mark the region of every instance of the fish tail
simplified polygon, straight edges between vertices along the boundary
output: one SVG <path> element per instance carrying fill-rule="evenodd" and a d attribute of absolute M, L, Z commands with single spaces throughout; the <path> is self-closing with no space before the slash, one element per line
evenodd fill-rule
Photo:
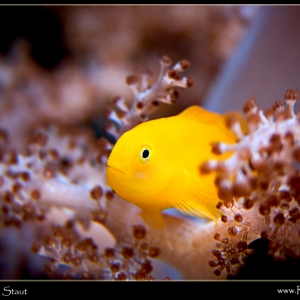
<path fill-rule="evenodd" d="M 228 112 L 224 114 L 224 119 L 226 124 L 227 122 L 227 127 L 231 127 L 229 125 L 229 123 L 233 121 L 237 121 L 239 124 L 241 129 L 244 134 L 248 134 L 248 130 L 249 131 L 247 122 L 245 118 L 241 113 L 237 112 Z"/>

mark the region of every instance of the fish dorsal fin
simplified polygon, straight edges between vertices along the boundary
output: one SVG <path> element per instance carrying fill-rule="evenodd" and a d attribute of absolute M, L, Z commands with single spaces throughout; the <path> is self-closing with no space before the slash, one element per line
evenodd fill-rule
<path fill-rule="evenodd" d="M 210 123 L 214 123 L 222 120 L 223 119 L 222 115 L 221 115 L 217 113 L 211 112 L 199 106 L 191 106 L 179 114 L 180 117 L 187 118 L 190 120 L 194 120 L 202 123 L 205 122 Z"/>
<path fill-rule="evenodd" d="M 199 122 L 200 123 L 210 123 L 215 124 L 217 123 L 224 127 L 226 118 L 229 118 L 234 117 L 239 123 L 244 134 L 248 134 L 248 128 L 247 123 L 245 119 L 241 113 L 237 112 L 228 112 L 224 114 L 222 114 L 211 112 L 199 106 L 191 106 L 178 115 L 181 117 L 186 118 L 190 120 L 194 120 Z"/>

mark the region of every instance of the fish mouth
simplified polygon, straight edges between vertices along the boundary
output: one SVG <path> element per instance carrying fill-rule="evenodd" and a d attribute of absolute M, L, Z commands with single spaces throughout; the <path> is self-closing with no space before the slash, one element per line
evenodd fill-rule
<path fill-rule="evenodd" d="M 124 172 L 117 168 L 115 168 L 115 167 L 108 164 L 107 163 L 107 168 L 111 170 L 115 171 L 119 173 L 126 174 Z"/>
<path fill-rule="evenodd" d="M 108 184 L 114 191 L 116 194 L 116 189 L 115 189 L 118 185 L 117 181 L 118 182 L 124 178 L 125 177 L 126 177 L 125 173 L 119 169 L 116 168 L 111 166 L 112 165 L 107 165 L 106 174 L 106 180 Z"/>

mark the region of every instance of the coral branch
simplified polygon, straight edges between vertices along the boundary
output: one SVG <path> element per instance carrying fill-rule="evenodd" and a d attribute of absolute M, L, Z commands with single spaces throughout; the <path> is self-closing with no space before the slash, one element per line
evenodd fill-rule
<path fill-rule="evenodd" d="M 285 102 L 274 102 L 273 108 L 265 111 L 259 108 L 252 97 L 244 106 L 245 118 L 248 129 L 247 135 L 234 115 L 228 114 L 225 122 L 238 138 L 237 144 L 215 143 L 212 148 L 214 154 L 233 152 L 229 158 L 222 160 L 211 160 L 199 167 L 202 173 L 215 172 L 220 201 L 218 206 L 222 215 L 217 227 L 215 223 L 202 224 L 180 217 L 163 214 L 165 228 L 161 231 L 145 227 L 138 208 L 115 196 L 106 183 L 105 174 L 106 162 L 112 146 L 104 137 L 97 142 L 90 130 L 82 130 L 83 126 L 74 123 L 70 126 L 47 120 L 52 126 L 44 126 L 39 119 L 33 131 L 30 126 L 18 129 L 21 125 L 15 119 L 7 122 L 16 110 L 7 105 L 1 118 L 3 127 L 0 131 L 0 169 L 1 239 L 5 240 L 12 226 L 21 228 L 30 223 L 35 241 L 31 249 L 34 253 L 48 258 L 47 273 L 53 278 L 91 278 L 117 280 L 153 280 L 151 259 L 158 257 L 176 268 L 187 279 L 200 279 L 223 278 L 237 274 L 251 252 L 248 245 L 257 238 L 269 239 L 269 253 L 276 259 L 299 258 L 300 182 L 299 164 L 300 158 L 300 116 L 293 111 L 300 94 L 296 91 L 288 90 L 285 95 Z M 190 78 L 178 76 L 190 66 L 184 59 L 171 67 L 171 60 L 164 56 L 161 60 L 161 70 L 157 81 L 152 84 L 150 71 L 145 71 L 141 77 L 129 76 L 127 82 L 135 98 L 130 106 L 120 97 L 114 99 L 114 106 L 107 115 L 111 123 L 105 130 L 116 138 L 139 123 L 148 120 L 151 113 L 162 103 L 172 104 L 178 96 L 177 88 L 188 88 L 194 83 Z M 79 222 L 84 225 L 84 230 L 96 223 L 112 235 L 118 242 L 101 253 L 94 239 L 78 232 L 75 225 Z M 65 213 L 66 225 L 59 225 L 59 217 L 52 219 L 51 212 L 55 207 Z M 67 266 L 67 272 L 61 271 L 61 265 Z M 37 81 L 35 70 L 29 72 Z M 29 83 L 28 91 L 34 87 Z M 11 82 L 12 87 L 19 84 Z M 28 58 L 23 58 L 24 65 Z M 113 121 L 118 127 L 112 126 Z"/>
<path fill-rule="evenodd" d="M 112 127 L 106 128 L 108 132 L 117 137 L 118 137 L 123 133 L 136 125 L 149 119 L 149 115 L 158 108 L 160 102 L 169 104 L 173 104 L 179 96 L 179 93 L 176 88 L 178 87 L 185 88 L 189 88 L 193 86 L 193 79 L 186 77 L 180 77 L 178 73 L 185 71 L 191 64 L 186 60 L 179 61 L 174 67 L 170 67 L 172 63 L 169 57 L 163 56 L 160 61 L 161 67 L 159 76 L 156 82 L 152 86 L 150 80 L 152 75 L 150 71 L 145 71 L 140 79 L 136 76 L 128 76 L 126 82 L 133 92 L 134 100 L 130 107 L 126 106 L 124 99 L 119 97 L 115 98 L 114 102 L 116 107 L 120 111 L 119 115 L 115 110 L 111 110 L 107 115 L 107 118 L 115 122 L 120 129 L 117 133 Z"/>
<path fill-rule="evenodd" d="M 279 102 L 274 102 L 273 111 L 268 110 L 264 113 L 256 104 L 252 98 L 244 105 L 244 109 L 249 127 L 249 133 L 239 137 L 239 142 L 229 149 L 223 145 L 218 145 L 219 153 L 223 153 L 229 150 L 235 151 L 229 158 L 221 162 L 213 161 L 206 162 L 201 168 L 204 174 L 214 170 L 217 174 L 216 184 L 218 188 L 220 197 L 224 202 L 219 204 L 224 213 L 222 220 L 226 223 L 231 214 L 235 222 L 235 231 L 244 230 L 247 234 L 252 233 L 269 239 L 270 253 L 277 259 L 285 259 L 287 255 L 298 258 L 300 254 L 298 241 L 300 228 L 298 223 L 299 199 L 299 172 L 297 168 L 300 136 L 299 116 L 294 113 L 294 105 L 299 97 L 298 91 L 287 90 L 285 97 L 286 104 Z M 247 218 L 255 212 L 257 213 L 256 218 L 250 222 Z M 228 210 L 232 205 L 237 208 L 233 214 Z M 245 220 L 248 224 L 245 229 L 240 220 Z M 234 198 L 236 202 L 232 202 Z"/>

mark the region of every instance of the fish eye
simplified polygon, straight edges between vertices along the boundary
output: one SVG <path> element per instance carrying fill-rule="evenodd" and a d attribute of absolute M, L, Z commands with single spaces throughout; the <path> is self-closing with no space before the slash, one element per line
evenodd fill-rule
<path fill-rule="evenodd" d="M 144 149 L 146 150 L 143 150 L 142 155 L 143 158 L 145 159 L 149 157 L 150 153 L 148 149 Z"/>
<path fill-rule="evenodd" d="M 143 164 L 144 163 L 148 162 L 151 156 L 151 151 L 150 149 L 145 147 L 146 148 L 143 148 L 140 154 L 140 160 Z"/>

